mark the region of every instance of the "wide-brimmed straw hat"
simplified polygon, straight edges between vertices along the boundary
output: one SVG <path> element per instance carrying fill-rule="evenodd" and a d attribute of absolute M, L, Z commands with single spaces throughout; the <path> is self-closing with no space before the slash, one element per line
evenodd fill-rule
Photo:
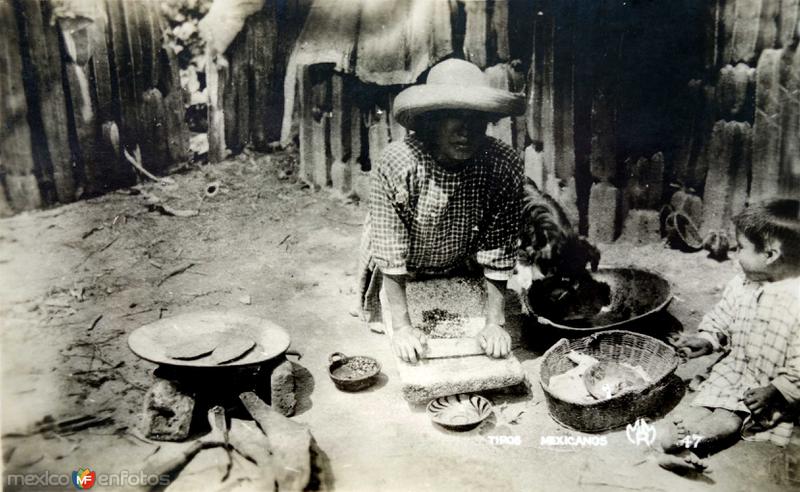
<path fill-rule="evenodd" d="M 496 116 L 522 115 L 525 110 L 525 101 L 523 95 L 492 87 L 484 73 L 475 64 L 459 59 L 448 59 L 432 67 L 424 84 L 409 87 L 396 96 L 393 109 L 395 119 L 406 128 L 413 129 L 417 116 L 430 111 L 450 109 L 463 109 L 484 112 Z"/>

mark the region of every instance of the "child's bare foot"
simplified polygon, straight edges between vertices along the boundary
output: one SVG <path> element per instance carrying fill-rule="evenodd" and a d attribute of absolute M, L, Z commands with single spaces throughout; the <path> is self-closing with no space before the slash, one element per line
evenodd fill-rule
<path fill-rule="evenodd" d="M 685 474 L 695 472 L 703 473 L 707 470 L 708 466 L 706 462 L 690 451 L 684 449 L 683 451 L 677 454 L 671 455 L 664 454 L 659 456 L 657 460 L 658 465 L 667 470 L 680 474 Z"/>
<path fill-rule="evenodd" d="M 680 417 L 676 417 L 671 424 L 667 424 L 658 429 L 658 442 L 664 453 L 669 453 L 676 454 L 685 449 L 686 438 L 691 434 Z"/>

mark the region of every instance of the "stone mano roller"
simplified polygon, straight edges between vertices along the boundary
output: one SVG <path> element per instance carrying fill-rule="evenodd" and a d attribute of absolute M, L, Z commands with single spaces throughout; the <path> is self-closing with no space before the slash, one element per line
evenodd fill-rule
<path fill-rule="evenodd" d="M 475 337 L 468 337 L 466 338 L 428 338 L 426 348 L 422 356 L 423 359 L 432 359 L 481 355 L 486 354 Z"/>

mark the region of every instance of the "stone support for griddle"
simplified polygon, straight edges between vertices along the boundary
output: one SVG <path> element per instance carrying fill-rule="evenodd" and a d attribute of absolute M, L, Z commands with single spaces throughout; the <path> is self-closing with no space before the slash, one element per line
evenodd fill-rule
<path fill-rule="evenodd" d="M 182 391 L 176 383 L 163 379 L 158 379 L 148 392 L 145 398 L 141 426 L 144 435 L 148 438 L 163 441 L 181 441 L 187 438 L 190 430 L 195 403 L 195 397 Z"/>
<path fill-rule="evenodd" d="M 273 409 L 286 416 L 293 416 L 296 405 L 296 398 L 295 393 L 296 385 L 292 361 L 285 359 L 273 369 L 270 378 L 270 383 L 271 405 Z"/>

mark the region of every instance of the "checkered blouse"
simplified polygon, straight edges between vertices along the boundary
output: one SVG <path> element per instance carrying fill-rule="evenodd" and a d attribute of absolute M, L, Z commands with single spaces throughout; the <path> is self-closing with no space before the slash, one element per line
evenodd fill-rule
<path fill-rule="evenodd" d="M 508 279 L 516 258 L 516 244 L 519 234 L 522 188 L 522 163 L 517 151 L 491 136 L 461 171 L 449 171 L 440 167 L 418 138 L 411 133 L 404 140 L 392 143 L 383 152 L 380 160 L 371 172 L 372 177 L 369 210 L 362 239 L 362 264 L 374 264 L 385 274 L 426 273 L 442 273 L 453 269 L 471 256 L 482 266 L 487 277 L 500 280 Z"/>
<path fill-rule="evenodd" d="M 800 279 L 790 279 L 777 282 L 758 283 L 746 280 L 744 276 L 737 276 L 726 287 L 722 299 L 703 319 L 699 327 L 700 336 L 710 341 L 715 350 L 729 347 L 730 353 L 714 366 L 709 377 L 700 387 L 692 405 L 719 408 L 750 413 L 742 401 L 745 391 L 773 384 L 789 403 L 796 404 L 800 399 Z"/>

